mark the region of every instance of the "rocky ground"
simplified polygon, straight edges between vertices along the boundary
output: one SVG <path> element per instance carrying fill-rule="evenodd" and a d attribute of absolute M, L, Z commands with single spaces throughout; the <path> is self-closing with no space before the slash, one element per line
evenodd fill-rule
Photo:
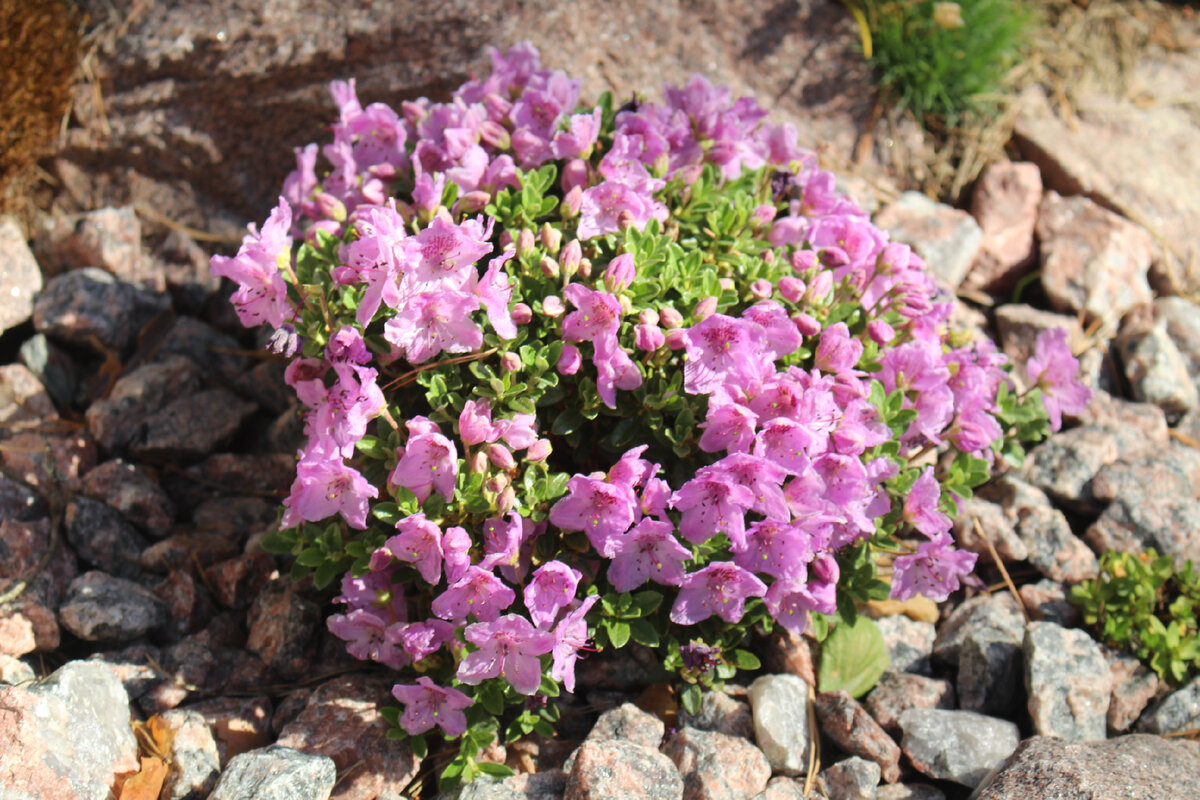
<path fill-rule="evenodd" d="M 239 324 L 207 270 L 208 255 L 264 209 L 290 159 L 290 146 L 319 138 L 328 78 L 358 75 L 361 97 L 390 101 L 448 90 L 481 61 L 481 45 L 532 37 L 548 62 L 586 78 L 585 89 L 649 87 L 695 70 L 771 101 L 829 152 L 852 150 L 872 103 L 853 58 L 852 25 L 834 2 L 661 4 L 597 4 L 568 13 L 555 3 L 420 6 L 409 18 L 369 9 L 331 15 L 317 2 L 260 15 L 234 4 L 121 4 L 120 22 L 106 23 L 92 83 L 81 86 L 65 145 L 47 165 L 58 186 L 51 213 L 28 234 L 9 218 L 0 224 L 0 651 L 0 797 L 104 797 L 148 755 L 170 755 L 164 798 L 398 798 L 423 772 L 409 750 L 384 738 L 389 678 L 348 657 L 323 625 L 329 595 L 287 580 L 288 564 L 258 547 L 291 480 L 299 423 L 278 363 Z M 698 715 L 667 715 L 643 653 L 587 659 L 557 739 L 520 742 L 488 754 L 523 773 L 500 783 L 478 781 L 460 798 L 802 798 L 807 788 L 833 798 L 1200 798 L 1180 776 L 1200 774 L 1200 679 L 1173 689 L 1131 659 L 1097 645 L 1065 599 L 1068 586 L 1097 575 L 1097 552 L 1151 548 L 1200 563 L 1200 316 L 1194 272 L 1200 200 L 1200 131 L 1187 96 L 1200 72 L 1196 51 L 1146 60 L 1137 102 L 1096 95 L 1065 122 L 1033 91 L 1007 160 L 987 168 L 962 209 L 936 204 L 921 195 L 870 191 L 889 176 L 846 182 L 894 237 L 916 248 L 960 301 L 959 323 L 993 337 L 1016 362 L 1024 362 L 1040 329 L 1067 326 L 1098 396 L 1090 409 L 963 508 L 956 533 L 994 579 L 990 542 L 1019 588 L 961 595 L 937 608 L 877 609 L 893 667 L 865 697 L 813 693 L 815 645 L 805 638 L 765 641 L 766 669 L 707 697 Z"/>

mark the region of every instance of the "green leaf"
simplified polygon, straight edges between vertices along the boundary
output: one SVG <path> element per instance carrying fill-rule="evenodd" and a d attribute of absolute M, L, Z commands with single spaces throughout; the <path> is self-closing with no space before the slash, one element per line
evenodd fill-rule
<path fill-rule="evenodd" d="M 657 647 L 660 642 L 659 634 L 651 624 L 645 619 L 635 619 L 629 623 L 631 639 L 638 644 L 648 647 Z"/>
<path fill-rule="evenodd" d="M 294 532 L 286 532 L 278 531 L 266 534 L 260 542 L 260 546 L 268 553 L 283 555 L 292 553 L 297 538 Z"/>
<path fill-rule="evenodd" d="M 818 690 L 822 692 L 844 690 L 857 699 L 873 687 L 891 662 L 881 634 L 873 620 L 860 614 L 851 625 L 843 623 L 836 626 L 822 644 L 819 667 Z"/>
<path fill-rule="evenodd" d="M 614 648 L 619 649 L 627 644 L 631 635 L 631 628 L 629 624 L 625 622 L 606 620 L 605 624 L 607 628 L 609 638 Z"/>
<path fill-rule="evenodd" d="M 694 715 L 698 713 L 701 707 L 702 695 L 701 687 L 697 684 L 689 684 L 682 691 L 680 697 L 680 703 L 688 713 Z"/>
<path fill-rule="evenodd" d="M 514 770 L 506 765 L 502 764 L 484 761 L 478 763 L 479 771 L 487 775 L 500 778 L 505 778 L 510 777 L 516 774 Z"/>
<path fill-rule="evenodd" d="M 326 555 L 320 550 L 314 547 L 310 547 L 301 551 L 297 556 L 296 563 L 305 567 L 316 567 L 325 563 Z"/>
<path fill-rule="evenodd" d="M 753 654 L 745 650 L 738 649 L 733 651 L 732 656 L 732 662 L 738 669 L 751 671 L 761 668 L 761 661 Z"/>

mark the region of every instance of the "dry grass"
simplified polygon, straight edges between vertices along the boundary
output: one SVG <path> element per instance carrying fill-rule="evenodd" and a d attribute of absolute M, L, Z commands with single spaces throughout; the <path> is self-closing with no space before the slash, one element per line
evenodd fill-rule
<path fill-rule="evenodd" d="M 70 0 L 0 0 L 0 213 L 12 213 L 26 219 L 31 210 L 31 188 L 39 179 L 37 160 L 51 151 L 68 109 L 72 87 L 82 54 L 81 16 Z"/>

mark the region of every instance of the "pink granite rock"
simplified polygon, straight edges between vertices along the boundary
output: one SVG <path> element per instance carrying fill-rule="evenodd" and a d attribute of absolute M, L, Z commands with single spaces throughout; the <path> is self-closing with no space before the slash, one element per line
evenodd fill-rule
<path fill-rule="evenodd" d="M 971 197 L 970 212 L 984 232 L 979 254 L 964 283 L 965 287 L 1000 294 L 1009 293 L 1035 260 L 1034 234 L 1038 209 L 1043 193 L 1041 175 L 1037 165 L 1027 162 L 999 162 L 988 165 L 981 173 Z"/>

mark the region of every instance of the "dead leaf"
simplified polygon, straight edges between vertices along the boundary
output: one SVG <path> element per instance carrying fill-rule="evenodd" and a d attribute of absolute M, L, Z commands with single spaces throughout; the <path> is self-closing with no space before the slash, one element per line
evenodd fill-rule
<path fill-rule="evenodd" d="M 157 800 L 168 772 L 168 768 L 162 759 L 155 757 L 142 757 L 140 771 L 127 779 L 120 790 L 119 800 Z"/>
<path fill-rule="evenodd" d="M 902 601 L 894 600 L 872 601 L 867 604 L 868 612 L 872 617 L 877 618 L 902 614 L 914 620 L 936 624 L 939 619 L 939 614 L 937 606 L 933 601 L 923 596 L 918 595 L 908 600 Z"/>

